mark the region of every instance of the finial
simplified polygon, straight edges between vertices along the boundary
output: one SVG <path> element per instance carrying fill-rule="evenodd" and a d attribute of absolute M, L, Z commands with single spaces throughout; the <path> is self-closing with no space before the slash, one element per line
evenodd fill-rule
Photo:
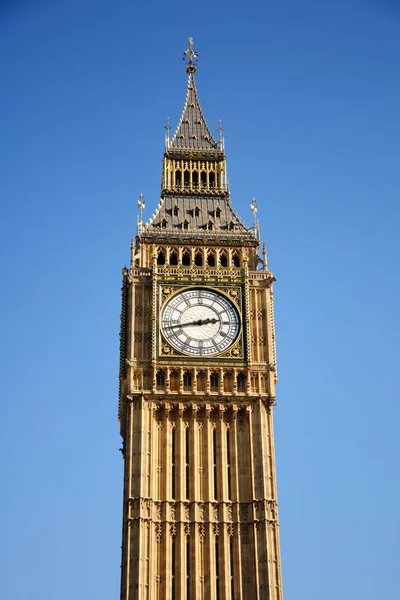
<path fill-rule="evenodd" d="M 265 242 L 263 244 L 263 270 L 266 271 L 268 270 L 267 263 L 267 250 Z"/>
<path fill-rule="evenodd" d="M 190 36 L 188 39 L 189 48 L 184 52 L 183 60 L 189 59 L 188 60 L 186 64 L 186 69 L 187 73 L 193 73 L 195 72 L 197 67 L 197 63 L 199 55 L 193 47 L 193 40 Z"/>
<path fill-rule="evenodd" d="M 137 205 L 139 209 L 139 213 L 137 221 L 138 229 L 138 233 L 140 233 L 142 229 L 142 224 L 143 226 L 142 219 L 143 211 L 145 207 L 144 195 L 141 193 L 137 202 Z"/>
<path fill-rule="evenodd" d="M 169 147 L 170 138 L 169 137 L 169 132 L 171 128 L 170 124 L 170 120 L 169 117 L 167 117 L 165 129 L 166 130 L 165 141 L 165 145 L 167 150 Z"/>
<path fill-rule="evenodd" d="M 253 196 L 250 207 L 253 214 L 254 224 L 254 234 L 255 232 L 257 239 L 259 236 L 259 230 L 258 226 L 257 215 L 258 207 L 256 199 Z"/>
<path fill-rule="evenodd" d="M 224 130 L 222 126 L 222 121 L 220 118 L 219 123 L 218 131 L 219 133 L 219 145 L 221 150 L 224 150 L 224 145 L 223 132 Z"/>

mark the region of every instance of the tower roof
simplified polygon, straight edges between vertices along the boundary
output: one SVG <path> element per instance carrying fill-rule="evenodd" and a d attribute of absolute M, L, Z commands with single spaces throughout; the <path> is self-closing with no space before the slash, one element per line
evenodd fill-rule
<path fill-rule="evenodd" d="M 234 209 L 230 201 L 226 197 L 189 196 L 169 195 L 162 198 L 156 210 L 148 222 L 144 225 L 141 234 L 144 237 L 157 235 L 187 237 L 193 237 L 194 232 L 199 236 L 237 239 L 235 238 L 255 240 L 254 232 L 244 224 Z"/>
<path fill-rule="evenodd" d="M 209 129 L 202 111 L 197 91 L 195 79 L 196 63 L 198 55 L 193 48 L 193 40 L 189 37 L 189 47 L 184 54 L 188 57 L 188 62 L 186 66 L 186 70 L 188 74 L 188 81 L 185 101 L 180 120 L 176 129 L 174 136 L 168 146 L 168 150 L 183 150 L 212 151 L 220 152 L 221 148 L 214 138 Z"/>
<path fill-rule="evenodd" d="M 193 40 L 189 37 L 189 47 L 183 55 L 187 58 L 186 69 L 188 80 L 185 102 L 179 122 L 172 140 L 167 136 L 163 164 L 161 196 L 158 206 L 146 224 L 142 222 L 141 212 L 139 230 L 141 237 L 176 237 L 183 238 L 197 236 L 204 238 L 228 239 L 259 243 L 254 228 L 247 227 L 236 212 L 231 202 L 226 171 L 226 162 L 222 137 L 220 143 L 215 140 L 208 127 L 201 108 L 196 87 L 195 78 L 197 54 L 193 47 Z M 138 206 L 142 210 L 144 205 L 141 199 Z"/>

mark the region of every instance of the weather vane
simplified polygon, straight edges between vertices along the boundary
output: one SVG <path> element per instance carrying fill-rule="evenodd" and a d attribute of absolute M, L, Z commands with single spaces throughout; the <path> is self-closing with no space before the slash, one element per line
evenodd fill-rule
<path fill-rule="evenodd" d="M 189 48 L 184 52 L 183 60 L 189 59 L 186 65 L 186 71 L 189 73 L 193 73 L 196 71 L 196 67 L 198 60 L 199 55 L 193 47 L 193 40 L 190 36 L 188 39 Z"/>

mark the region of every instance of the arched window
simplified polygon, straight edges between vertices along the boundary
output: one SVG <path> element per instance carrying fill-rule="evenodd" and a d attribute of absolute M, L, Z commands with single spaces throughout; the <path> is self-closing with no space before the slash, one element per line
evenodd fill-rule
<path fill-rule="evenodd" d="M 178 254 L 176 250 L 171 250 L 170 253 L 169 260 L 169 264 L 173 266 L 176 266 L 178 263 Z"/>
<path fill-rule="evenodd" d="M 185 170 L 184 173 L 184 187 L 187 188 L 189 187 L 190 183 L 190 175 L 189 171 Z"/>
<path fill-rule="evenodd" d="M 163 219 L 161 223 L 161 228 L 166 229 L 167 227 L 167 223 L 166 219 Z"/>
<path fill-rule="evenodd" d="M 211 250 L 210 250 L 207 255 L 207 264 L 212 267 L 215 266 L 215 252 Z"/>
<path fill-rule="evenodd" d="M 218 390 L 219 386 L 219 377 L 217 373 L 211 373 L 210 376 L 210 386 L 211 390 Z"/>
<path fill-rule="evenodd" d="M 181 187 L 181 179 L 182 181 L 181 175 L 181 171 L 179 170 L 178 169 L 175 173 L 175 183 L 176 187 Z"/>
<path fill-rule="evenodd" d="M 173 214 L 174 216 L 178 216 L 179 214 L 179 209 L 177 205 L 175 205 L 173 209 Z"/>
<path fill-rule="evenodd" d="M 229 226 L 229 230 L 233 230 L 234 229 L 234 225 L 233 221 L 230 221 Z"/>
<path fill-rule="evenodd" d="M 165 376 L 164 371 L 157 371 L 156 378 L 156 383 L 157 387 L 163 387 L 165 384 Z"/>
<path fill-rule="evenodd" d="M 211 172 L 209 174 L 209 182 L 210 188 L 214 188 L 215 186 L 215 173 Z"/>
<path fill-rule="evenodd" d="M 157 264 L 160 265 L 165 265 L 166 260 L 165 255 L 165 250 L 161 248 L 158 249 L 157 260 Z"/>
<path fill-rule="evenodd" d="M 192 177 L 193 188 L 197 189 L 198 187 L 198 180 L 199 182 L 198 172 L 193 170 Z"/>
<path fill-rule="evenodd" d="M 215 216 L 218 218 L 220 218 L 221 214 L 221 210 L 218 206 L 215 211 Z"/>
<path fill-rule="evenodd" d="M 205 391 L 206 389 L 206 375 L 204 371 L 198 371 L 197 374 L 197 390 L 200 391 Z"/>
<path fill-rule="evenodd" d="M 198 206 L 196 206 L 194 210 L 194 213 L 195 217 L 199 217 L 200 213 L 200 210 Z"/>
<path fill-rule="evenodd" d="M 232 254 L 232 262 L 235 267 L 240 267 L 240 260 L 239 253 L 236 251 L 235 250 Z"/>
<path fill-rule="evenodd" d="M 191 388 L 192 384 L 192 376 L 190 373 L 186 372 L 185 372 L 183 376 L 183 384 L 184 388 Z"/>
<path fill-rule="evenodd" d="M 171 371 L 170 374 L 170 390 L 173 391 L 178 391 L 179 387 L 179 372 L 177 371 Z"/>
<path fill-rule="evenodd" d="M 201 187 L 204 188 L 206 187 L 207 183 L 207 176 L 205 171 L 201 171 L 200 177 Z"/>
<path fill-rule="evenodd" d="M 189 226 L 189 222 L 185 219 L 183 223 L 183 228 L 184 230 L 188 230 Z"/>
<path fill-rule="evenodd" d="M 223 378 L 223 382 L 224 390 L 225 392 L 229 392 L 232 391 L 232 372 L 225 372 Z"/>
<path fill-rule="evenodd" d="M 207 228 L 209 231 L 213 230 L 213 222 L 210 220 L 208 223 Z"/>
<path fill-rule="evenodd" d="M 220 265 L 223 267 L 227 267 L 228 265 L 228 256 L 226 251 L 224 250 L 223 249 L 220 253 Z"/>
<path fill-rule="evenodd" d="M 190 258 L 190 253 L 188 249 L 184 249 L 182 253 L 182 265 L 186 266 L 190 266 L 191 259 Z"/>
<path fill-rule="evenodd" d="M 238 391 L 242 391 L 245 390 L 246 386 L 246 377 L 244 373 L 238 373 L 236 378 L 237 388 Z"/>
<path fill-rule="evenodd" d="M 201 267 L 199 266 L 203 266 L 203 258 L 202 254 L 200 250 L 196 250 L 195 255 L 195 261 L 194 261 L 196 266 Z"/>

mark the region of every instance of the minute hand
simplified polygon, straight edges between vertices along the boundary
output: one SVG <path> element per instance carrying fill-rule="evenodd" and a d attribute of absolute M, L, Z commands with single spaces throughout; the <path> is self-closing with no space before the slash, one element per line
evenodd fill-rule
<path fill-rule="evenodd" d="M 206 319 L 200 319 L 195 321 L 184 323 L 178 324 L 180 325 L 172 325 L 171 328 L 177 328 L 185 326 L 191 326 L 195 325 L 199 326 L 209 324 L 215 324 L 219 320 L 215 318 L 208 318 Z"/>

